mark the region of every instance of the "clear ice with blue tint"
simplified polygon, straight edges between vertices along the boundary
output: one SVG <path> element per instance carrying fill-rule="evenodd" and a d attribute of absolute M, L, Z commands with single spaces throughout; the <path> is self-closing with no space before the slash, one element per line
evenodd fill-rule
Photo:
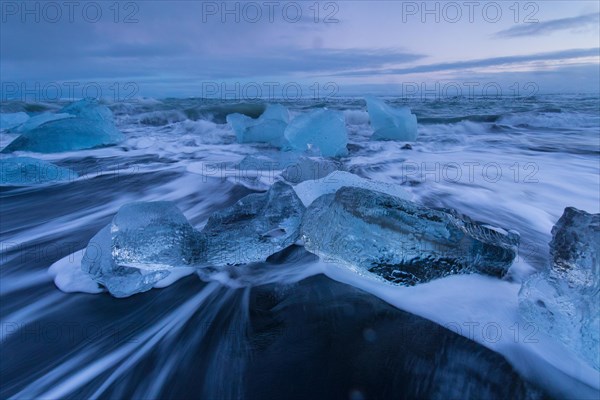
<path fill-rule="evenodd" d="M 97 282 L 105 286 L 114 297 L 125 297 L 151 289 L 157 282 L 167 277 L 173 269 L 180 267 L 189 267 L 198 257 L 199 246 L 197 233 L 174 203 L 162 201 L 160 202 L 137 202 L 122 206 L 111 222 L 90 240 L 81 264 L 82 270 L 87 273 Z"/>
<path fill-rule="evenodd" d="M 99 104 L 97 100 L 91 99 L 84 99 L 70 104 L 62 108 L 58 113 L 66 113 L 74 116 L 80 118 L 95 121 L 114 122 L 113 115 L 109 108 L 103 105 Z"/>
<path fill-rule="evenodd" d="M 428 208 L 407 200 L 376 191 L 355 187 L 343 187 L 333 194 L 326 194 L 315 200 L 306 210 L 301 227 L 301 235 L 305 248 L 325 260 L 342 264 L 363 275 L 373 275 L 395 284 L 412 285 L 425 282 L 448 275 L 460 273 L 483 273 L 501 277 L 506 273 L 517 253 L 519 237 L 518 233 L 476 222 L 451 210 L 437 210 Z"/>
<path fill-rule="evenodd" d="M 384 183 L 374 182 L 338 170 L 328 176 L 334 183 L 325 180 L 307 181 L 293 187 L 282 181 L 275 182 L 267 192 L 250 194 L 232 206 L 213 213 L 201 232 L 196 231 L 177 208 L 169 202 L 133 203 L 123 206 L 110 223 L 90 240 L 81 268 L 117 298 L 148 290 L 178 267 L 196 267 L 201 275 L 219 272 L 222 268 L 260 262 L 294 244 L 304 244 L 306 249 L 328 261 L 344 264 L 361 274 L 369 274 L 396 284 L 413 285 L 452 274 L 477 272 L 501 277 L 506 273 L 516 254 L 520 236 L 516 233 L 470 220 L 452 210 L 430 209 L 412 202 L 402 190 L 394 190 Z"/>
<path fill-rule="evenodd" d="M 201 234 L 201 260 L 203 264 L 216 267 L 220 266 L 244 264 L 254 262 L 265 261 L 269 256 L 278 252 L 295 243 L 299 236 L 299 229 L 303 213 L 305 208 L 291 186 L 281 182 L 275 182 L 267 193 L 256 193 L 248 195 L 229 208 L 214 213 L 209 219 Z"/>
<path fill-rule="evenodd" d="M 11 132 L 20 133 L 32 130 L 43 124 L 51 121 L 74 117 L 74 115 L 66 113 L 50 113 L 45 113 L 39 114 L 30 118 L 22 124 L 18 126 L 11 130 Z"/>
<path fill-rule="evenodd" d="M 591 214 L 568 206 L 552 231 L 552 240 L 550 244 L 550 254 L 552 258 L 552 265 L 540 272 L 533 275 L 523 283 L 519 296 L 519 309 L 523 318 L 533 324 L 542 331 L 548 333 L 561 341 L 594 367 L 600 371 L 600 354 L 598 350 L 600 343 L 600 214 Z"/>
<path fill-rule="evenodd" d="M 24 112 L 19 112 L 15 113 L 0 113 L 0 130 L 6 130 L 11 129 L 20 125 L 27 121 L 29 119 L 29 115 Z"/>
<path fill-rule="evenodd" d="M 295 184 L 306 181 L 324 178 L 333 172 L 342 169 L 340 162 L 324 158 L 300 156 L 295 163 L 287 165 L 282 173 L 282 177 L 288 182 Z"/>
<path fill-rule="evenodd" d="M 265 110 L 258 119 L 254 119 L 243 114 L 237 113 L 227 115 L 226 120 L 230 124 L 236 135 L 237 141 L 241 143 L 257 142 L 268 143 L 277 147 L 283 147 L 285 142 L 284 136 L 284 132 L 289 122 L 289 112 L 284 106 L 277 104 L 268 104 Z"/>
<path fill-rule="evenodd" d="M 292 120 L 285 130 L 285 137 L 289 143 L 290 148 L 297 151 L 305 152 L 326 157 L 333 157 L 344 156 L 348 154 L 347 148 L 348 136 L 343 113 L 325 109 L 318 109 L 298 116 Z"/>
<path fill-rule="evenodd" d="M 398 108 L 394 108 L 388 105 L 382 100 L 372 97 L 367 97 L 366 102 L 371 125 L 374 130 L 372 137 L 373 140 L 386 140 L 409 141 L 415 141 L 418 135 L 417 128 L 417 119 L 415 115 L 411 113 L 410 109 L 406 107 Z"/>
<path fill-rule="evenodd" d="M 75 118 L 65 118 L 46 122 L 30 130 L 24 132 L 1 151 L 5 153 L 15 151 L 30 151 L 42 153 L 51 153 L 86 149 L 116 144 L 124 139 L 123 134 L 116 128 L 111 111 L 107 107 L 92 100 L 82 100 L 63 108 L 60 112 L 75 115 Z"/>

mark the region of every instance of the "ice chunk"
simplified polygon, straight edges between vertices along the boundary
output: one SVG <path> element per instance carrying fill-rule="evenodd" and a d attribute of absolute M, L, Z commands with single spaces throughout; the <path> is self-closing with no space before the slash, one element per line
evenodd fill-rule
<path fill-rule="evenodd" d="M 259 120 L 271 120 L 282 121 L 289 124 L 289 112 L 287 108 L 282 105 L 278 104 L 267 104 L 266 108 L 259 118 Z"/>
<path fill-rule="evenodd" d="M 552 240 L 550 244 L 550 252 L 553 262 L 547 269 L 532 276 L 523 283 L 519 296 L 519 310 L 524 319 L 563 342 L 583 359 L 588 361 L 593 367 L 600 370 L 600 282 L 600 214 L 591 214 L 568 206 L 552 231 Z"/>
<path fill-rule="evenodd" d="M 38 127 L 23 133 L 1 151 L 4 153 L 21 150 L 24 151 L 32 151 L 42 153 L 48 153 L 68 151 L 92 148 L 114 144 L 122 140 L 123 136 L 114 126 L 101 122 L 77 118 L 70 118 L 48 122 Z"/>
<path fill-rule="evenodd" d="M 48 272 L 53 279 L 56 286 L 62 291 L 66 293 L 80 292 L 93 294 L 107 291 L 100 285 L 87 273 L 82 270 L 81 263 L 84 255 L 83 251 L 78 251 L 63 258 L 51 265 Z M 186 276 L 193 274 L 197 270 L 193 267 L 177 267 L 170 270 L 168 276 L 156 282 L 153 286 L 155 288 L 163 288 Z"/>
<path fill-rule="evenodd" d="M 374 132 L 372 139 L 377 140 L 415 141 L 417 137 L 417 119 L 415 115 L 411 113 L 410 109 L 406 107 L 398 108 L 393 108 L 384 103 L 383 101 L 373 97 L 367 97 L 366 99 L 369 116 Z"/>
<path fill-rule="evenodd" d="M 0 113 L 0 130 L 7 130 L 15 127 L 20 125 L 29 119 L 29 115 L 24 112 L 19 112 L 15 113 Z"/>
<path fill-rule="evenodd" d="M 327 194 L 334 193 L 343 186 L 362 188 L 380 192 L 404 199 L 410 200 L 412 196 L 398 185 L 366 179 L 345 171 L 335 171 L 323 178 L 312 181 L 307 181 L 297 184 L 294 188 L 298 196 L 306 207 L 307 207 L 315 200 L 322 195 Z"/>
<path fill-rule="evenodd" d="M 308 207 L 302 222 L 301 235 L 307 250 L 327 260 L 343 264 L 362 274 L 369 272 L 396 284 L 413 285 L 456 273 L 480 272 L 496 276 L 504 276 L 516 255 L 519 238 L 518 233 L 494 229 L 460 215 L 451 210 L 436 210 L 427 208 L 412 202 L 383 193 L 355 187 L 343 187 L 335 193 L 321 196 Z"/>
<path fill-rule="evenodd" d="M 65 113 L 73 115 L 79 118 L 95 121 L 103 121 L 113 123 L 114 121 L 113 115 L 109 108 L 104 105 L 99 104 L 97 100 L 91 99 L 84 99 L 61 108 L 60 113 Z"/>
<path fill-rule="evenodd" d="M 246 156 L 236 167 L 240 171 L 235 174 L 237 182 L 245 185 L 249 187 L 256 187 L 259 182 L 268 188 L 280 173 L 283 178 L 288 182 L 293 184 L 308 180 L 321 178 L 334 171 L 341 169 L 341 164 L 337 161 L 316 157 L 306 157 L 294 152 L 278 152 L 272 155 L 268 154 L 252 155 Z"/>
<path fill-rule="evenodd" d="M 86 149 L 114 144 L 124 139 L 123 134 L 115 127 L 111 112 L 108 108 L 92 101 L 82 100 L 64 108 L 61 112 L 72 114 L 77 117 L 49 121 L 23 133 L 2 150 L 3 153 L 21 150 L 48 153 Z"/>
<path fill-rule="evenodd" d="M 18 186 L 54 182 L 69 181 L 77 178 L 78 174 L 70 169 L 63 168 L 46 161 L 28 157 L 11 157 L 0 159 L 0 185 Z"/>
<path fill-rule="evenodd" d="M 269 143 L 274 146 L 281 147 L 284 143 L 284 131 L 289 122 L 289 115 L 288 111 L 284 106 L 277 104 L 269 104 L 264 112 L 258 119 L 254 119 L 242 114 L 237 113 L 227 115 L 226 120 L 232 127 L 239 143 L 256 142 L 260 142 Z"/>
<path fill-rule="evenodd" d="M 233 183 L 242 185 L 255 191 L 264 191 L 268 190 L 281 172 L 290 166 L 294 166 L 300 156 L 300 154 L 291 152 L 284 152 L 274 149 L 263 149 L 262 153 L 248 155 L 237 162 L 233 161 L 227 161 L 211 163 L 203 162 L 196 166 L 192 164 L 188 171 L 199 173 L 208 177 L 220 178 L 222 180 L 226 179 Z"/>
<path fill-rule="evenodd" d="M 62 119 L 68 118 L 72 118 L 75 116 L 67 113 L 43 113 L 29 118 L 26 122 L 10 131 L 15 132 L 22 132 L 29 131 L 47 122 Z"/>
<path fill-rule="evenodd" d="M 83 271 L 88 273 L 94 280 L 103 285 L 116 297 L 126 297 L 136 293 L 146 291 L 165 278 L 176 268 L 189 267 L 198 257 L 198 233 L 194 230 L 185 217 L 172 202 L 138 202 L 124 205 L 114 217 L 111 223 L 97 233 L 89 242 L 81 266 Z"/>
<path fill-rule="evenodd" d="M 292 149 L 303 151 L 309 151 L 317 153 L 325 157 L 330 157 L 343 156 L 347 154 L 346 146 L 348 141 L 348 137 L 343 112 L 320 109 L 295 117 L 285 130 L 285 137 L 289 143 Z"/>
<path fill-rule="evenodd" d="M 294 184 L 309 180 L 314 180 L 326 177 L 328 175 L 333 172 L 341 169 L 341 164 L 336 161 L 321 158 L 311 157 L 313 158 L 301 156 L 297 159 L 295 163 L 286 166 L 281 176 L 287 181 Z"/>
<path fill-rule="evenodd" d="M 291 245 L 298 239 L 301 220 L 305 208 L 295 193 L 292 187 L 282 182 L 277 182 L 265 193 L 251 194 L 243 198 L 231 207 L 213 214 L 201 232 L 203 263 L 214 266 L 236 265 L 267 260 L 268 256 L 280 251 Z"/>

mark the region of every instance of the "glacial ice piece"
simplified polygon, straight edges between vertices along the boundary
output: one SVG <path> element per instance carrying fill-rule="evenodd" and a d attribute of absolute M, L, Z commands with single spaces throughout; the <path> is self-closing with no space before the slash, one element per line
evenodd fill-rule
<path fill-rule="evenodd" d="M 63 168 L 43 160 L 27 157 L 12 157 L 0 159 L 0 185 L 15 186 L 67 181 L 77 178 L 78 174 L 67 168 Z"/>
<path fill-rule="evenodd" d="M 48 153 L 78 150 L 91 148 L 114 144 L 122 139 L 122 134 L 112 125 L 96 121 L 77 118 L 70 118 L 48 122 L 30 131 L 24 133 L 4 148 L 2 152 L 6 153 L 19 150 L 24 151 L 32 151 L 42 153 Z"/>
<path fill-rule="evenodd" d="M 346 129 L 344 116 L 342 112 L 323 109 L 319 109 L 296 117 L 290 123 L 285 130 L 285 137 L 289 143 L 292 149 L 303 151 L 320 152 L 320 155 L 326 157 L 334 157 L 347 155 L 348 134 Z"/>
<path fill-rule="evenodd" d="M 15 127 L 20 125 L 29 119 L 28 113 L 22 112 L 18 112 L 16 113 L 0 113 L 0 130 L 7 130 Z"/>
<path fill-rule="evenodd" d="M 411 200 L 411 195 L 406 191 L 397 185 L 366 179 L 345 171 L 335 171 L 323 178 L 316 180 L 302 182 L 293 187 L 296 193 L 306 207 L 307 207 L 315 200 L 322 195 L 334 193 L 339 189 L 345 186 L 361 188 L 384 193 L 407 200 Z"/>
<path fill-rule="evenodd" d="M 248 155 L 235 167 L 239 170 L 234 172 L 235 176 L 236 182 L 254 190 L 264 191 L 270 188 L 276 176 L 289 167 L 295 165 L 300 155 L 292 152 L 282 152 L 278 150 L 272 153 L 264 153 L 253 155 Z"/>
<path fill-rule="evenodd" d="M 383 101 L 373 97 L 367 97 L 366 99 L 369 116 L 374 132 L 371 139 L 378 140 L 414 141 L 417 137 L 417 119 L 415 115 L 411 113 L 410 109 L 406 107 L 400 108 L 393 108 L 384 103 Z"/>
<path fill-rule="evenodd" d="M 561 341 L 596 369 L 600 370 L 600 273 L 600 214 L 591 214 L 568 206 L 552 230 L 552 240 L 550 244 L 550 253 L 554 263 L 540 273 L 536 273 L 523 283 L 519 296 L 519 309 L 523 318 L 533 324 L 542 331 L 548 333 Z"/>
<path fill-rule="evenodd" d="M 109 108 L 103 105 L 99 104 L 97 100 L 93 99 L 83 99 L 63 107 L 60 111 L 60 113 L 65 113 L 73 115 L 79 118 L 95 121 L 101 121 L 114 123 L 113 115 Z"/>
<path fill-rule="evenodd" d="M 43 124 L 51 121 L 74 117 L 75 116 L 67 113 L 44 113 L 37 115 L 30 118 L 23 124 L 11 130 L 11 132 L 15 132 L 20 133 L 32 130 Z"/>
<path fill-rule="evenodd" d="M 49 121 L 23 133 L 2 150 L 3 153 L 21 150 L 48 153 L 86 149 L 115 144 L 124 139 L 122 133 L 115 127 L 111 111 L 107 107 L 90 100 L 82 100 L 62 109 L 61 112 L 75 115 L 75 118 L 69 118 Z"/>
<path fill-rule="evenodd" d="M 285 141 L 284 136 L 285 129 L 289 122 L 289 112 L 284 106 L 277 104 L 268 104 L 265 111 L 258 119 L 254 119 L 242 114 L 237 113 L 227 115 L 226 120 L 232 127 L 239 143 L 258 142 L 270 143 L 272 145 L 278 147 L 282 147 Z"/>
<path fill-rule="evenodd" d="M 341 169 L 341 164 L 336 161 L 321 158 L 300 156 L 295 163 L 286 166 L 282 173 L 282 177 L 287 181 L 294 184 L 309 180 L 314 180 L 323 178 L 333 172 Z"/>
<path fill-rule="evenodd" d="M 450 210 L 435 210 L 383 193 L 355 187 L 343 187 L 335 193 L 321 196 L 308 207 L 302 222 L 301 235 L 307 250 L 325 259 L 346 265 L 360 273 L 371 273 L 395 284 L 413 285 L 452 274 L 461 273 L 480 272 L 496 276 L 504 276 L 516 255 L 520 235 L 515 232 L 493 227 L 473 221 Z"/>
<path fill-rule="evenodd" d="M 282 121 L 289 124 L 289 112 L 287 108 L 282 105 L 278 104 L 267 104 L 265 110 L 258 119 L 267 120 L 275 120 Z"/>
<path fill-rule="evenodd" d="M 165 278 L 173 271 L 182 267 L 189 267 L 198 257 L 198 235 L 178 208 L 172 202 L 138 202 L 124 205 L 113 218 L 112 222 L 102 229 L 90 240 L 81 264 L 82 270 L 87 273 L 96 281 L 106 287 L 114 297 L 125 297 L 151 289 L 157 282 Z"/>
<path fill-rule="evenodd" d="M 251 194 L 243 198 L 231 207 L 213 214 L 210 218 L 201 233 L 202 249 L 202 262 L 207 265 L 216 266 L 236 265 L 265 260 L 271 255 L 282 250 L 291 245 L 298 239 L 301 220 L 305 208 L 295 193 L 292 187 L 282 182 L 275 182 L 268 192 Z"/>

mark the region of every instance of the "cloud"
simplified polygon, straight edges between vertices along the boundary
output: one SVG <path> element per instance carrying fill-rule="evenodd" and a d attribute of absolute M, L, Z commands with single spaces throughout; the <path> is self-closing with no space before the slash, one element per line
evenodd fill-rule
<path fill-rule="evenodd" d="M 195 51 L 185 45 L 155 44 L 119 44 L 111 46 L 96 46 L 85 49 L 75 58 L 70 59 L 68 63 L 50 63 L 41 71 L 36 59 L 26 62 L 22 60 L 2 60 L 2 69 L 6 76 L 16 80 L 20 78 L 57 80 L 66 79 L 95 79 L 105 77 L 112 77 L 116 79 L 128 77 L 185 77 L 199 79 L 243 79 L 257 77 L 287 76 L 296 74 L 306 76 L 319 73 L 325 74 L 348 70 L 369 69 L 380 69 L 390 65 L 404 64 L 422 59 L 424 55 L 393 49 L 342 49 L 320 48 L 270 48 L 256 54 L 246 53 L 215 54 L 207 51 Z"/>
<path fill-rule="evenodd" d="M 464 70 L 475 68 L 501 66 L 519 63 L 541 61 L 561 60 L 584 57 L 596 56 L 600 56 L 600 48 L 589 48 L 587 49 L 572 49 L 552 52 L 540 53 L 525 55 L 507 56 L 473 60 L 454 62 L 422 65 L 405 68 L 398 68 L 379 70 L 367 70 L 348 72 L 341 72 L 335 75 L 342 76 L 359 76 L 382 75 L 393 75 L 432 72 Z"/>
<path fill-rule="evenodd" d="M 518 25 L 498 32 L 493 36 L 504 38 L 519 37 L 528 36 L 547 35 L 554 32 L 563 30 L 576 29 L 581 29 L 589 26 L 597 28 L 600 21 L 600 13 L 592 13 L 574 17 L 564 18 L 535 23 L 529 23 Z"/>
<path fill-rule="evenodd" d="M 224 57 L 213 59 L 214 65 L 209 67 L 210 73 L 216 77 L 226 77 L 240 73 L 240 65 L 244 66 L 243 74 L 248 76 L 263 75 L 278 75 L 294 73 L 318 73 L 335 72 L 365 68 L 380 68 L 390 64 L 414 62 L 425 57 L 424 55 L 404 52 L 392 49 L 367 50 L 363 49 L 289 49 L 264 52 L 264 53 L 254 56 L 245 55 Z"/>
<path fill-rule="evenodd" d="M 483 96 L 494 97 L 498 95 L 509 96 L 530 96 L 539 94 L 560 93 L 582 93 L 597 94 L 597 89 L 600 84 L 600 71 L 597 65 L 560 65 L 553 69 L 540 71 L 528 71 L 493 73 L 480 73 L 443 79 L 437 76 L 421 78 L 417 81 L 410 79 L 406 79 L 391 83 L 348 83 L 341 86 L 339 94 L 345 96 L 364 96 L 365 94 L 414 98 L 449 98 L 455 96 Z"/>

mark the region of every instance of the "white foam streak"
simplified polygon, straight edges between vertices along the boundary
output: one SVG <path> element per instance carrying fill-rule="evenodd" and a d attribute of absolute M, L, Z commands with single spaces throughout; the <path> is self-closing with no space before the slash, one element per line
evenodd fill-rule
<path fill-rule="evenodd" d="M 93 359 L 97 354 L 97 348 L 89 348 L 78 357 L 58 366 L 49 373 L 41 378 L 33 382 L 23 390 L 12 397 L 14 399 L 26 398 L 55 399 L 63 398 L 86 384 L 127 358 L 124 364 L 121 364 L 91 397 L 96 398 L 117 378 L 129 367 L 137 362 L 142 356 L 146 354 L 161 340 L 167 335 L 178 331 L 200 306 L 217 288 L 218 284 L 209 284 L 199 293 L 174 310 L 161 320 L 143 332 L 135 343 L 129 343 L 114 350 L 93 362 L 81 363 L 81 358 Z M 55 385 L 40 392 L 40 388 L 47 385 L 49 380 Z M 71 369 L 88 365 L 74 373 Z M 57 381 L 63 376 L 68 374 L 68 378 L 62 381 Z"/>
<path fill-rule="evenodd" d="M 600 376 L 598 372 L 574 355 L 560 343 L 519 318 L 518 309 L 518 298 L 519 284 L 480 275 L 460 275 L 452 276 L 411 287 L 394 286 L 374 280 L 366 279 L 334 264 L 323 264 L 323 272 L 331 279 L 357 287 L 378 297 L 394 306 L 433 321 L 505 356 L 515 369 L 528 378 L 546 388 L 555 396 L 582 399 L 597 399 L 600 394 Z"/>

